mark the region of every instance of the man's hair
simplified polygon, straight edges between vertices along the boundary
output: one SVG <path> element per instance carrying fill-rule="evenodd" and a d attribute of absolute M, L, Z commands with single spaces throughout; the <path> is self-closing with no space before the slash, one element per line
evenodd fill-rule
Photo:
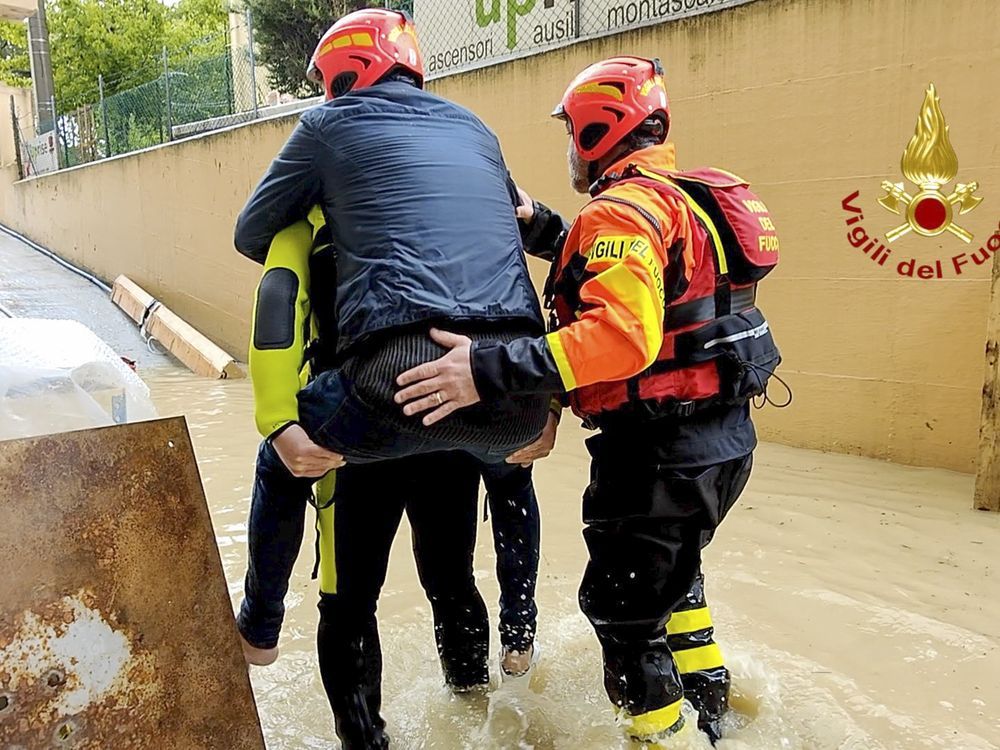
<path fill-rule="evenodd" d="M 658 113 L 645 120 L 623 140 L 629 154 L 652 146 L 659 145 L 665 142 L 670 123 L 664 115 Z"/>
<path fill-rule="evenodd" d="M 388 71 L 377 83 L 382 83 L 388 81 L 402 81 L 407 82 L 418 88 L 422 88 L 421 84 L 417 76 L 402 66 L 396 66 Z"/>

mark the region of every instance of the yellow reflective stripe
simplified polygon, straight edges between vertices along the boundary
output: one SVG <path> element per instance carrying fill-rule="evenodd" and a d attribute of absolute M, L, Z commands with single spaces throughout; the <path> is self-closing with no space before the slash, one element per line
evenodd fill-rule
<path fill-rule="evenodd" d="M 351 39 L 355 45 L 359 46 L 368 47 L 374 46 L 374 41 L 371 35 L 367 33 L 352 33 Z"/>
<path fill-rule="evenodd" d="M 606 288 L 614 297 L 616 305 L 629 311 L 640 322 L 645 342 L 645 355 L 643 369 L 651 364 L 656 358 L 663 344 L 663 307 L 654 296 L 649 286 L 626 264 L 619 264 L 599 274 L 594 280 Z M 645 258 L 640 254 L 635 254 L 655 286 L 656 284 L 655 268 L 651 250 L 646 242 L 647 251 Z"/>
<path fill-rule="evenodd" d="M 710 611 L 707 606 L 697 609 L 674 612 L 667 624 L 667 631 L 670 635 L 691 633 L 713 627 Z"/>
<path fill-rule="evenodd" d="M 691 209 L 704 223 L 711 236 L 718 263 L 719 273 L 724 274 L 728 273 L 728 266 L 724 252 L 721 238 L 714 223 L 705 211 L 682 188 L 672 181 L 655 173 L 648 172 L 640 169 L 639 172 L 644 176 L 667 185 L 678 191 Z"/>
<path fill-rule="evenodd" d="M 314 489 L 317 506 L 322 509 L 317 512 L 316 530 L 319 536 L 318 548 L 319 552 L 319 566 L 318 575 L 320 592 L 328 594 L 337 594 L 337 578 L 334 529 L 335 517 L 335 507 L 331 502 L 336 484 L 336 472 L 332 471 L 325 476 L 316 483 Z"/>
<path fill-rule="evenodd" d="M 572 367 L 558 332 L 554 332 L 547 335 L 546 339 L 558 369 L 564 387 L 566 391 L 574 390 L 577 386 L 576 378 L 573 372 Z"/>
<path fill-rule="evenodd" d="M 721 650 L 717 644 L 712 643 L 698 648 L 674 651 L 673 656 L 679 670 L 682 675 L 716 668 L 724 666 L 724 660 Z"/>
<path fill-rule="evenodd" d="M 628 716 L 626 720 L 626 731 L 634 737 L 640 739 L 653 737 L 674 727 L 681 720 L 681 708 L 683 700 L 682 699 L 660 709 L 635 716 Z"/>
<path fill-rule="evenodd" d="M 591 82 L 582 85 L 577 88 L 574 93 L 579 94 L 591 93 L 592 94 L 603 94 L 623 103 L 624 96 L 622 92 L 613 85 L 603 84 L 596 82 Z"/>

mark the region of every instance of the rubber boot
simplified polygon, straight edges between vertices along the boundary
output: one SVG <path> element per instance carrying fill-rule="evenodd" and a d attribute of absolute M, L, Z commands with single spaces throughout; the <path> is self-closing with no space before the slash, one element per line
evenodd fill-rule
<path fill-rule="evenodd" d="M 713 745 L 722 737 L 722 721 L 729 708 L 729 698 L 731 679 L 729 671 L 724 666 L 719 668 L 682 675 L 685 692 L 685 697 L 698 712 L 698 728 L 708 736 Z"/>

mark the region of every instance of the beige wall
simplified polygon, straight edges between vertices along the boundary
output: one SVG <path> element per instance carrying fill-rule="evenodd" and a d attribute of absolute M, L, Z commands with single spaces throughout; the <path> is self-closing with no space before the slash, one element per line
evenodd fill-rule
<path fill-rule="evenodd" d="M 34 138 L 34 129 L 31 116 L 32 112 L 32 103 L 31 90 L 27 88 L 16 88 L 0 83 L 0 167 L 6 167 L 16 163 L 15 141 L 10 108 L 11 96 L 14 100 L 15 108 L 23 136 L 27 138 Z"/>
<path fill-rule="evenodd" d="M 2 0 L 0 3 L 0 19 L 20 21 L 35 13 L 37 9 L 37 3 L 33 0 Z"/>
<path fill-rule="evenodd" d="M 946 4 L 897 0 L 761 0 L 738 9 L 588 43 L 434 83 L 435 90 L 475 109 L 498 131 L 514 174 L 537 196 L 570 213 L 581 202 L 566 189 L 563 128 L 546 117 L 569 78 L 593 59 L 623 52 L 661 56 L 666 67 L 681 166 L 716 164 L 748 176 L 772 209 L 782 237 L 783 265 L 762 287 L 761 299 L 786 358 L 782 373 L 796 392 L 794 406 L 783 411 L 767 409 L 757 417 L 763 437 L 792 444 L 971 471 L 974 467 L 982 377 L 988 268 L 973 269 L 958 280 L 923 281 L 899 278 L 887 267 L 881 269 L 847 244 L 840 199 L 857 189 L 872 233 L 890 228 L 893 218 L 875 204 L 880 181 L 899 177 L 899 156 L 912 133 L 926 84 L 936 82 L 961 165 L 960 180 L 979 180 L 986 202 L 962 224 L 984 241 L 1000 216 L 1000 160 L 994 129 L 1000 118 L 1000 102 L 984 85 L 1000 73 L 1000 48 L 993 34 L 993 3 L 959 0 Z M 125 271 L 234 352 L 244 351 L 251 295 L 258 269 L 231 251 L 231 226 L 244 198 L 294 122 L 287 117 L 8 187 L 0 208 L 2 220 L 108 278 Z M 966 248 L 946 234 L 943 239 L 906 238 L 893 247 L 893 255 L 949 256 Z"/>

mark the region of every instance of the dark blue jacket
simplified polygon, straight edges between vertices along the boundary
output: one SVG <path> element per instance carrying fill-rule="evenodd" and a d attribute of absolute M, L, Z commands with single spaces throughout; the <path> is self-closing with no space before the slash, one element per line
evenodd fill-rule
<path fill-rule="evenodd" d="M 308 110 L 242 211 L 236 226 L 235 245 L 242 254 L 261 263 L 276 232 L 304 217 L 314 203 L 322 206 L 338 254 L 336 295 L 339 351 L 376 332 L 423 322 L 513 319 L 543 329 L 542 316 L 527 270 L 514 208 L 517 198 L 495 134 L 468 110 L 397 78 L 348 94 Z"/>

